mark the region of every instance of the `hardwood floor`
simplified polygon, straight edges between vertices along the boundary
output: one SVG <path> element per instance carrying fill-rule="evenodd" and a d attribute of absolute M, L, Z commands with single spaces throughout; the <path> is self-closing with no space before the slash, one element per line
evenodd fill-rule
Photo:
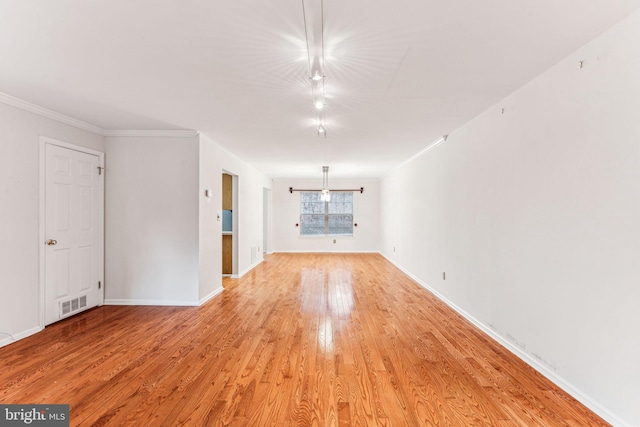
<path fill-rule="evenodd" d="M 377 254 L 275 254 L 240 280 L 224 279 L 225 291 L 202 307 L 147 307 L 103 306 L 55 324 L 36 335 L 0 349 L 0 403 L 70 403 L 71 425 L 200 426 L 393 426 L 603 426 L 607 424 L 466 321 Z"/>

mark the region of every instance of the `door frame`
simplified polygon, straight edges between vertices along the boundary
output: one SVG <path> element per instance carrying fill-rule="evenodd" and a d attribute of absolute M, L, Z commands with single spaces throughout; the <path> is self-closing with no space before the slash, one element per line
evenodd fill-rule
<path fill-rule="evenodd" d="M 39 231 L 38 235 L 39 259 L 39 324 L 41 331 L 45 326 L 45 244 L 46 236 L 45 232 L 46 216 L 45 202 L 46 184 L 46 146 L 52 145 L 96 156 L 99 158 L 99 164 L 104 172 L 105 152 L 97 151 L 89 148 L 44 136 L 39 136 Z M 103 172 L 100 176 L 98 187 L 98 214 L 99 218 L 98 231 L 99 241 L 97 246 L 99 251 L 98 258 L 99 265 L 97 267 L 99 279 L 102 283 L 102 287 L 99 296 L 99 306 L 104 304 L 105 285 L 104 280 L 104 193 L 105 181 Z"/>

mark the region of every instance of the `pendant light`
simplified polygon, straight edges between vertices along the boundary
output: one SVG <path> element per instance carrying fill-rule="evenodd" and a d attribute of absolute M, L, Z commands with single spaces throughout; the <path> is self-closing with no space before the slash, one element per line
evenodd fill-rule
<path fill-rule="evenodd" d="M 328 172 L 329 168 L 328 166 L 324 166 L 322 167 L 323 175 L 323 188 L 321 192 L 321 201 L 326 202 L 330 202 L 330 195 L 328 181 Z"/>

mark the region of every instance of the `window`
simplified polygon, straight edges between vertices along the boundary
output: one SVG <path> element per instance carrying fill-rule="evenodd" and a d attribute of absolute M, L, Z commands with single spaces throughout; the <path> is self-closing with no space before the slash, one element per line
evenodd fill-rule
<path fill-rule="evenodd" d="M 300 192 L 300 236 L 352 235 L 353 235 L 353 192 L 335 192 L 331 193 L 331 202 L 325 202 L 321 201 L 321 192 Z"/>

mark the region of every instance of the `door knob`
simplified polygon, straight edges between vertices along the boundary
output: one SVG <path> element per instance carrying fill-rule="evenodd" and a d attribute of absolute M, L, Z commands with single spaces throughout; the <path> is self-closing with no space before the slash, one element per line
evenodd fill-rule
<path fill-rule="evenodd" d="M 50 246 L 55 245 L 57 244 L 57 240 L 52 239 L 48 239 L 50 240 L 47 240 L 46 244 Z"/>

